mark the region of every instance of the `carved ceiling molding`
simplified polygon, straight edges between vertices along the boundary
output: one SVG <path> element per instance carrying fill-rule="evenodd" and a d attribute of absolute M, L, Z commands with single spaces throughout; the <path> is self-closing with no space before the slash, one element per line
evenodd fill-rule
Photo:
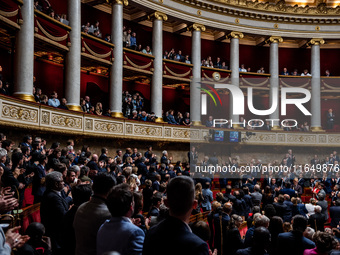
<path fill-rule="evenodd" d="M 280 0 L 275 3 L 254 1 L 240 0 L 210 0 L 209 3 L 203 2 L 199 0 L 174 0 L 177 1 L 186 2 L 190 4 L 194 4 L 198 7 L 202 7 L 204 9 L 208 9 L 212 10 L 221 11 L 223 8 L 213 3 L 220 3 L 226 6 L 227 8 L 231 6 L 235 6 L 257 10 L 290 14 L 299 14 L 322 15 L 336 15 L 340 14 L 340 6 L 332 7 L 328 7 L 325 3 L 321 2 L 316 5 L 318 6 L 302 6 L 296 5 L 292 6 L 292 5 L 286 3 L 285 0 Z"/>

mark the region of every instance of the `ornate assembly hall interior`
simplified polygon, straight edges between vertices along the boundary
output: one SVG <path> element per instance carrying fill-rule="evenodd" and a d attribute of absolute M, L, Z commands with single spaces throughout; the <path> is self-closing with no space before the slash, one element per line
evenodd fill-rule
<path fill-rule="evenodd" d="M 339 162 L 340 136 L 340 0 L 48 0 L 0 0 L 0 227 L 0 254 L 113 254 L 211 254 L 216 255 L 275 254 L 339 254 L 340 228 Z M 295 246 L 289 243 L 288 232 L 305 238 Z M 300 230 L 304 223 L 315 235 Z M 264 170 L 276 168 L 281 171 L 269 173 Z M 338 245 L 323 247 L 330 240 Z M 188 212 L 179 215 L 189 204 Z M 229 169 L 225 176 L 220 169 Z M 191 202 L 190 194 L 196 197 Z"/>

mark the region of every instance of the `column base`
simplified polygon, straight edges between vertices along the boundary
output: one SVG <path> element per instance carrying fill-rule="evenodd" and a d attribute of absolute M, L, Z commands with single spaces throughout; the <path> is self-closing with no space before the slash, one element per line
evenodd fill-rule
<path fill-rule="evenodd" d="M 195 126 L 203 126 L 201 121 L 192 121 L 192 125 Z"/>
<path fill-rule="evenodd" d="M 155 119 L 155 123 L 165 123 L 167 122 L 164 122 L 163 118 L 161 117 L 159 117 Z"/>
<path fill-rule="evenodd" d="M 309 129 L 313 132 L 327 132 L 321 128 L 323 127 L 312 127 Z"/>
<path fill-rule="evenodd" d="M 122 112 L 111 112 L 111 117 L 118 118 L 125 118 Z"/>
<path fill-rule="evenodd" d="M 282 130 L 283 129 L 279 126 L 275 125 L 271 128 L 271 130 L 278 131 Z"/>
<path fill-rule="evenodd" d="M 74 111 L 81 112 L 82 110 L 80 106 L 81 105 L 66 105 L 68 109 Z"/>
<path fill-rule="evenodd" d="M 15 93 L 14 92 L 13 97 L 23 100 L 32 102 L 36 102 L 34 96 L 30 94 L 19 93 Z"/>

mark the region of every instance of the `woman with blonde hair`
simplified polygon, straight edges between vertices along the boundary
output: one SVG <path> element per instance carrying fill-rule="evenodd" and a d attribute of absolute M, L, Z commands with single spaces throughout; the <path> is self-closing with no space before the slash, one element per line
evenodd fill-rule
<path fill-rule="evenodd" d="M 95 110 L 95 114 L 98 115 L 102 115 L 103 112 L 102 105 L 99 101 L 96 105 Z"/>
<path fill-rule="evenodd" d="M 197 204 L 196 213 L 200 213 L 201 211 L 201 204 L 203 200 L 204 202 L 204 198 L 202 192 L 202 185 L 201 183 L 197 183 L 195 187 L 195 198 L 198 202 Z"/>

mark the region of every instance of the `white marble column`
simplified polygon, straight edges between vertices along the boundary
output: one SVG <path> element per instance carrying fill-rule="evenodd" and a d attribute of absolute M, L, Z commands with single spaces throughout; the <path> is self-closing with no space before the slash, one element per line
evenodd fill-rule
<path fill-rule="evenodd" d="M 269 71 L 271 76 L 270 77 L 270 86 L 269 105 L 269 109 L 274 101 L 279 102 L 279 93 L 274 93 L 274 90 L 278 91 L 279 89 L 279 43 L 282 43 L 283 41 L 282 37 L 276 36 L 271 36 L 267 41 L 270 45 L 270 69 Z M 275 119 L 279 120 L 279 103 L 278 106 L 274 112 L 268 117 L 271 119 Z M 278 121 L 274 121 L 273 124 L 272 130 L 279 130 L 280 128 L 279 124 L 280 122 Z"/>
<path fill-rule="evenodd" d="M 244 37 L 243 33 L 234 31 L 228 35 L 228 38 L 230 38 L 230 60 L 231 80 L 231 84 L 235 86 L 239 87 L 239 79 L 240 81 L 239 74 L 239 40 L 243 38 Z M 233 127 L 236 128 L 240 127 L 239 120 L 239 115 L 237 115 L 233 114 L 233 98 L 229 96 L 229 119 L 231 119 L 233 124 Z"/>
<path fill-rule="evenodd" d="M 80 92 L 81 58 L 81 1 L 77 0 L 68 0 L 68 14 L 70 25 L 72 28 L 70 35 L 71 47 L 70 45 L 69 51 L 66 56 L 66 72 L 65 82 L 66 80 L 65 89 L 65 97 L 67 101 L 67 105 L 68 109 L 76 111 L 81 111 L 80 102 Z"/>
<path fill-rule="evenodd" d="M 24 100 L 35 102 L 33 94 L 33 82 L 34 50 L 34 0 L 23 0 L 24 4 L 21 8 L 21 12 L 23 21 L 20 31 L 19 30 L 16 37 L 15 56 L 15 68 L 14 87 L 14 91 L 13 96 Z"/>
<path fill-rule="evenodd" d="M 111 28 L 112 42 L 114 45 L 113 53 L 114 57 L 114 60 L 110 70 L 110 108 L 112 117 L 116 117 L 123 118 L 122 109 L 122 96 L 123 74 L 123 5 L 127 5 L 129 1 L 116 0 L 112 0 L 112 16 Z"/>
<path fill-rule="evenodd" d="M 153 67 L 153 72 L 151 88 L 151 111 L 154 112 L 157 117 L 156 122 L 163 122 L 162 113 L 162 108 L 163 86 L 162 88 L 163 82 L 163 20 L 166 21 L 167 17 L 164 13 L 156 12 L 151 15 L 148 18 L 153 21 L 152 47 L 152 51 L 154 56 Z"/>
<path fill-rule="evenodd" d="M 200 24 L 194 23 L 191 28 L 192 30 L 192 62 L 193 66 L 192 73 L 192 79 L 190 85 L 190 110 L 191 120 L 193 125 L 197 126 L 202 125 L 201 120 L 201 90 L 199 89 L 201 86 L 201 32 L 206 30 L 205 26 Z"/>
<path fill-rule="evenodd" d="M 312 74 L 311 83 L 311 89 L 312 87 L 311 94 L 311 114 L 312 112 L 311 121 L 311 130 L 314 131 L 322 131 L 321 118 L 321 90 L 320 67 L 320 44 L 324 44 L 324 40 L 320 38 L 314 38 L 316 39 L 312 39 L 309 43 L 311 46 L 311 76 Z"/>

